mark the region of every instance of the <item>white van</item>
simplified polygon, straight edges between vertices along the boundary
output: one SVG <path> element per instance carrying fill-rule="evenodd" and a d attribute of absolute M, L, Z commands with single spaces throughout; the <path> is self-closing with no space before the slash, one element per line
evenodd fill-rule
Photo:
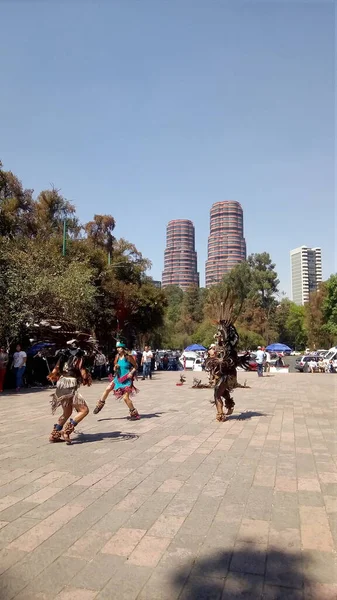
<path fill-rule="evenodd" d="M 202 364 L 203 362 L 202 358 L 199 357 L 195 359 L 193 367 L 193 371 L 199 371 L 199 372 L 203 370 L 202 368 Z"/>
<path fill-rule="evenodd" d="M 193 369 L 195 361 L 198 357 L 197 353 L 192 351 L 185 351 L 179 359 L 179 361 L 183 367 L 184 365 L 184 357 L 186 360 L 186 369 Z"/>
<path fill-rule="evenodd" d="M 325 364 L 328 364 L 332 359 L 332 361 L 337 360 L 337 347 L 332 347 L 325 356 L 324 359 L 323 358 Z"/>

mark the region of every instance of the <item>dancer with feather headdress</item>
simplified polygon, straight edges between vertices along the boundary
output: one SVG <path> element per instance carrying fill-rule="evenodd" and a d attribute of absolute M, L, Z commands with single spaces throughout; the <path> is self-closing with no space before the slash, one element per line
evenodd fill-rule
<path fill-rule="evenodd" d="M 214 383 L 214 398 L 212 402 L 216 406 L 217 412 L 216 419 L 220 422 L 225 421 L 227 416 L 233 413 L 235 403 L 230 393 L 238 386 L 237 377 L 237 368 L 241 367 L 248 371 L 249 365 L 249 354 L 239 357 L 237 353 L 237 345 L 239 340 L 239 336 L 234 324 L 234 299 L 228 291 L 226 297 L 221 304 L 218 325 L 218 330 L 214 337 L 216 341 L 210 350 L 205 367 L 210 376 L 210 382 Z M 227 410 L 224 413 L 224 403 Z"/>

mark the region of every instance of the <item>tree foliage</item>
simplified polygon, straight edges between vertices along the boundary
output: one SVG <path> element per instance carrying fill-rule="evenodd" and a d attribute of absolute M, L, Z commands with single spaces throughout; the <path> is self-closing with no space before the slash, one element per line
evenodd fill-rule
<path fill-rule="evenodd" d="M 327 284 L 322 284 L 319 291 L 311 295 L 309 302 L 304 306 L 298 306 L 286 298 L 278 300 L 278 290 L 279 282 L 275 267 L 268 253 L 250 255 L 248 260 L 237 265 L 223 279 L 220 283 L 208 289 L 191 288 L 184 293 L 176 286 L 170 286 L 164 290 L 168 304 L 165 314 L 165 326 L 161 329 L 162 341 L 165 347 L 178 348 L 186 347 L 189 343 L 199 343 L 207 347 L 214 340 L 215 324 L 219 317 L 220 303 L 230 296 L 234 303 L 234 317 L 240 334 L 240 349 L 251 349 L 277 341 L 284 343 L 295 349 L 304 350 L 308 344 L 312 349 L 330 347 L 335 331 L 337 336 L 337 276 L 332 276 Z"/>
<path fill-rule="evenodd" d="M 139 335 L 144 334 L 149 338 L 163 323 L 166 298 L 162 291 L 157 289 L 146 274 L 150 264 L 133 244 L 123 239 L 116 240 L 113 235 L 116 220 L 110 215 L 94 215 L 93 220 L 82 226 L 79 222 L 74 205 L 65 199 L 57 189 L 43 190 L 34 201 L 32 190 L 25 190 L 15 174 L 3 170 L 0 162 L 0 291 L 2 299 L 2 310 L 0 314 L 0 339 L 10 345 L 17 339 L 23 339 L 31 324 L 42 319 L 67 319 L 80 328 L 90 328 L 99 340 L 109 346 L 118 335 L 124 336 L 131 345 Z M 67 255 L 62 257 L 62 248 L 64 221 L 67 226 Z"/>

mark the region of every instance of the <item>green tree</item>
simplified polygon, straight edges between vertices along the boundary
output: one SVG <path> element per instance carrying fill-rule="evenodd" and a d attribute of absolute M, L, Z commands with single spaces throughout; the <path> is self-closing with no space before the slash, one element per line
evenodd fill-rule
<path fill-rule="evenodd" d="M 308 334 L 305 325 L 305 307 L 297 305 L 291 301 L 289 308 L 289 312 L 285 323 L 286 337 L 286 341 L 283 343 L 287 343 L 291 348 L 299 349 L 303 349 L 306 347 L 308 340 Z"/>
<path fill-rule="evenodd" d="M 251 271 L 251 294 L 255 294 L 259 297 L 261 306 L 266 310 L 275 305 L 275 296 L 278 292 L 279 281 L 275 269 L 275 265 L 272 261 L 270 255 L 266 252 L 258 254 L 252 254 L 248 257 L 248 261 Z"/>
<path fill-rule="evenodd" d="M 325 328 L 326 332 L 330 335 L 330 343 L 332 340 L 337 341 L 337 274 L 332 274 L 326 283 L 324 291 L 320 291 L 325 295 L 322 305 L 323 316 L 325 323 Z"/>
<path fill-rule="evenodd" d="M 0 160 L 0 236 L 13 238 L 14 237 L 30 235 L 34 208 L 34 204 L 32 196 L 33 191 L 28 189 L 24 189 L 20 180 L 10 171 L 4 171 Z"/>

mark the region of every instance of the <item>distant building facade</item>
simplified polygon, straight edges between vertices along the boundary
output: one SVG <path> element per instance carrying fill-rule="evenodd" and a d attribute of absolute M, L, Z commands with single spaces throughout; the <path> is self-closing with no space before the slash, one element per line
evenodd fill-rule
<path fill-rule="evenodd" d="M 290 252 L 291 266 L 291 281 L 292 301 L 301 306 L 309 300 L 309 295 L 318 289 L 319 285 L 322 281 L 322 257 L 321 248 L 310 248 L 306 246 L 302 246 L 295 249 Z"/>
<path fill-rule="evenodd" d="M 220 282 L 224 275 L 230 271 L 235 265 L 246 260 L 246 244 L 244 236 L 243 215 L 243 211 L 239 202 L 233 201 L 223 201 L 213 204 L 210 213 L 210 235 L 208 239 L 208 258 L 206 262 L 206 274 L 205 282 L 207 288 Z"/>
<path fill-rule="evenodd" d="M 195 231 L 192 221 L 183 219 L 179 219 L 170 221 L 167 226 L 166 241 L 166 247 L 164 255 L 164 268 L 162 276 L 162 287 L 164 288 L 170 285 L 178 285 L 183 291 L 194 285 L 199 286 L 199 274 L 197 268 L 197 254 L 195 250 Z"/>

